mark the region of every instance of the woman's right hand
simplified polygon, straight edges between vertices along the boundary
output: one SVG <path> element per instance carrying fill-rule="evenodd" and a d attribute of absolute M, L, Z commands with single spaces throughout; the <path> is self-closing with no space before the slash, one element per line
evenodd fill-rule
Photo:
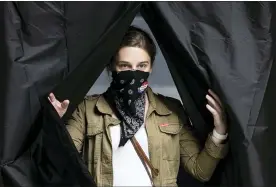
<path fill-rule="evenodd" d="M 49 100 L 54 107 L 58 114 L 59 114 L 59 115 L 61 119 L 66 112 L 68 108 L 70 102 L 68 101 L 70 100 L 65 100 L 62 102 L 58 101 L 53 93 L 50 93 L 48 97 Z"/>

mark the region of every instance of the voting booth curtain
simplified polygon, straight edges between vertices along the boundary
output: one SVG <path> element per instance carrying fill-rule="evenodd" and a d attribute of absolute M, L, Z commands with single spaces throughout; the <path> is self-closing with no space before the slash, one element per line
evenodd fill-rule
<path fill-rule="evenodd" d="M 275 4 L 271 2 L 1 2 L 0 52 L 1 56 L 0 103 L 1 107 L 0 120 L 0 186 L 15 187 L 73 186 L 78 187 L 95 186 L 94 181 L 76 150 L 63 122 L 74 110 L 84 97 L 109 62 L 119 45 L 124 34 L 138 12 L 144 18 L 151 30 L 164 56 L 185 108 L 196 131 L 199 139 L 203 142 L 213 126 L 212 118 L 205 108 L 205 95 L 210 87 L 220 96 L 225 106 L 228 117 L 230 150 L 229 154 L 219 165 L 210 182 L 203 184 L 193 180 L 181 167 L 178 179 L 179 186 L 243 186 L 268 187 L 276 183 L 276 153 L 274 149 L 276 145 L 276 118 L 274 113 L 276 105 L 275 97 L 276 69 L 274 60 L 275 52 Z M 53 91 L 59 100 L 69 99 L 71 103 L 65 118 L 61 120 L 46 98 Z"/>

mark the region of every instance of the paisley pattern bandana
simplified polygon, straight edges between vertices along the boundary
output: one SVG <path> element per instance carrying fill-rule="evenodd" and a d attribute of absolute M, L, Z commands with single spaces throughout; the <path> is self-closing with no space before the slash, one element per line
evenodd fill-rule
<path fill-rule="evenodd" d="M 142 125 L 144 123 L 145 103 L 145 91 L 148 86 L 147 80 L 149 76 L 149 72 L 145 72 L 136 70 L 138 71 L 130 71 L 112 72 L 113 81 L 110 86 L 105 95 L 106 95 L 109 102 L 115 107 L 115 111 L 117 115 L 121 121 L 121 138 L 119 146 L 124 146 L 127 141 L 132 138 Z"/>

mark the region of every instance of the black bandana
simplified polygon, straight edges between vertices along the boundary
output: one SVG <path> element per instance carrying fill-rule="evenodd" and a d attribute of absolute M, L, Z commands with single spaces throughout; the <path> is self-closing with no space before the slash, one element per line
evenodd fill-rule
<path fill-rule="evenodd" d="M 119 146 L 124 146 L 127 141 L 134 136 L 136 132 L 137 132 L 144 122 L 145 102 L 145 91 L 148 85 L 147 79 L 149 75 L 149 72 L 137 71 L 123 71 L 118 73 L 113 71 L 112 74 L 113 80 L 110 87 L 107 92 L 107 97 L 108 95 L 109 100 L 114 106 L 116 110 L 117 114 L 121 121 L 121 138 Z"/>

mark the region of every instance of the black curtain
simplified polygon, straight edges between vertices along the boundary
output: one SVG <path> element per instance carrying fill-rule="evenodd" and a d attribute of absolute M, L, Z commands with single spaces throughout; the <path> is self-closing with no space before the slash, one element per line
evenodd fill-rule
<path fill-rule="evenodd" d="M 274 3 L 270 2 L 156 2 L 143 5 L 142 14 L 153 32 L 164 55 L 185 107 L 201 140 L 205 140 L 207 134 L 212 128 L 212 120 L 205 107 L 205 95 L 209 87 L 219 94 L 225 105 L 229 116 L 230 140 L 231 149 L 227 158 L 221 162 L 208 186 L 271 186 L 275 184 L 275 175 L 273 171 L 276 161 L 272 159 L 275 154 L 273 148 L 276 143 L 274 133 L 275 129 L 274 124 L 276 120 L 272 118 L 274 89 L 272 84 L 275 72 L 271 68 L 274 61 L 274 30 L 275 12 Z M 271 76 L 269 85 L 268 83 L 269 75 Z"/>
<path fill-rule="evenodd" d="M 231 150 L 227 158 L 221 162 L 214 176 L 207 186 L 272 186 L 275 182 L 275 155 L 273 148 L 276 143 L 273 111 L 275 90 L 275 67 L 274 63 L 275 31 L 273 24 L 275 20 L 274 3 L 270 2 L 106 2 L 1 2 L 0 7 L 2 28 L 0 28 L 1 80 L 1 92 L 0 103 L 2 108 L 0 130 L 0 186 L 32 187 L 43 186 L 94 186 L 93 179 L 78 154 L 61 120 L 47 100 L 47 96 L 52 90 L 60 100 L 69 99 L 71 103 L 66 118 L 83 98 L 103 70 L 118 46 L 123 35 L 139 10 L 151 29 L 165 57 L 187 112 L 197 132 L 198 138 L 204 142 L 207 134 L 212 128 L 212 118 L 205 108 L 205 96 L 207 88 L 211 88 L 220 95 L 226 107 L 229 120 Z M 202 186 L 181 170 L 179 177 L 179 186 Z"/>
<path fill-rule="evenodd" d="M 1 106 L 4 110 L 4 117 L 0 126 L 0 143 L 1 177 L 5 186 L 37 187 L 42 186 L 93 186 L 93 180 L 84 164 L 77 153 L 63 124 L 47 101 L 46 97 L 52 90 L 60 100 L 67 98 L 71 101 L 71 111 L 84 97 L 114 53 L 120 42 L 125 32 L 139 10 L 141 3 L 131 2 L 3 2 L 4 8 L 2 15 L 5 34 L 0 33 L 4 40 L 1 40 L 1 53 L 8 57 L 0 59 L 6 71 L 4 84 L 0 86 L 6 97 L 1 97 Z"/>

